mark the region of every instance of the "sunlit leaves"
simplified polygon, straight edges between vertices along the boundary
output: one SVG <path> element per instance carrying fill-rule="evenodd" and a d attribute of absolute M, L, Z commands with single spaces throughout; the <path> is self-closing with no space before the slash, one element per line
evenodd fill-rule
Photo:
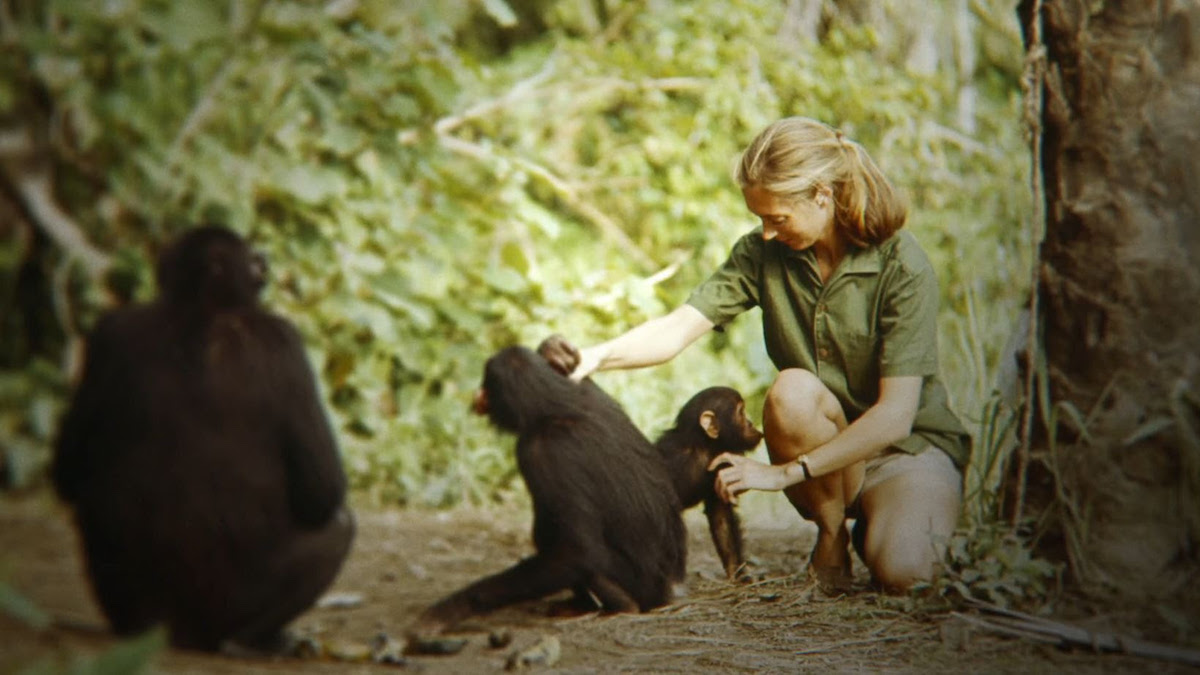
<path fill-rule="evenodd" d="M 63 21 L 43 21 L 33 4 L 16 32 L 26 74 L 48 89 L 58 106 L 63 168 L 101 186 L 104 200 L 67 197 L 70 210 L 110 249 L 142 252 L 143 280 L 156 242 L 174 233 L 172 223 L 216 217 L 251 236 L 273 266 L 267 302 L 298 325 L 311 348 L 355 484 L 381 498 L 441 502 L 482 496 L 512 480 L 510 445 L 465 411 L 484 360 L 495 348 L 560 332 L 586 345 L 675 307 L 724 257 L 735 238 L 755 225 L 729 175 L 732 159 L 759 128 L 782 115 L 805 114 L 835 124 L 864 143 L 913 200 L 911 225 L 940 271 L 948 334 L 955 335 L 968 287 L 977 306 L 998 309 L 975 320 L 999 333 L 1023 268 L 1020 254 L 997 259 L 1020 231 L 1023 157 L 1011 91 L 984 91 L 976 137 L 954 129 L 953 106 L 958 80 L 946 72 L 916 78 L 886 56 L 900 50 L 868 27 L 835 21 L 821 43 L 780 36 L 785 2 L 699 0 L 601 17 L 592 2 L 518 4 L 501 0 L 371 0 L 307 3 L 229 3 L 127 2 L 51 2 Z M 748 316 L 652 374 L 605 374 L 601 381 L 647 426 L 669 419 L 683 392 L 718 382 L 742 388 L 754 404 L 773 371 L 763 356 L 758 319 Z M 472 47 L 471 31 L 515 31 L 533 6 L 541 6 L 547 33 L 530 31 L 496 54 Z M 976 358 L 946 349 L 952 391 L 973 390 Z M 0 100 L 21 95 L 7 76 L 0 84 Z M 996 335 L 982 335 L 971 349 L 990 349 Z"/>

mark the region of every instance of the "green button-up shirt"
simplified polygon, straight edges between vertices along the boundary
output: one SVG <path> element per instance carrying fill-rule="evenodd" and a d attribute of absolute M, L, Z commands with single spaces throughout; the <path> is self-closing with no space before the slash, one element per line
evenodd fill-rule
<path fill-rule="evenodd" d="M 949 406 L 946 390 L 938 378 L 937 335 L 938 285 L 932 265 L 912 234 L 903 230 L 877 246 L 850 249 L 827 282 L 822 281 L 812 249 L 797 252 L 777 242 L 764 242 L 760 227 L 738 239 L 727 261 L 693 292 L 686 301 L 719 327 L 753 306 L 761 306 L 766 349 L 777 369 L 802 368 L 814 373 L 839 400 L 849 421 L 853 422 L 878 400 L 880 377 L 921 376 L 924 380 L 912 435 L 895 445 L 900 450 L 916 453 L 931 443 L 947 452 L 961 469 L 969 457 L 970 438 Z"/>

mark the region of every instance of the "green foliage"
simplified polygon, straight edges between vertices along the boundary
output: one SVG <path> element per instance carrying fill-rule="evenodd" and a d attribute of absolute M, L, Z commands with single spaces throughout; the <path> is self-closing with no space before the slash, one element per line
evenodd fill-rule
<path fill-rule="evenodd" d="M 920 592 L 930 588 L 940 597 L 954 603 L 970 598 L 986 601 L 1003 607 L 1043 605 L 1061 585 L 1062 566 L 1034 556 L 1026 540 L 1017 535 L 1005 524 L 994 521 L 957 530 L 948 543 L 944 573 L 931 584 L 921 584 L 913 590 Z"/>
<path fill-rule="evenodd" d="M 156 628 L 136 637 L 124 641 L 94 656 L 71 655 L 67 661 L 56 657 L 47 657 L 22 667 L 15 672 L 23 675 L 129 675 L 146 671 L 155 656 L 167 647 L 167 633 L 165 628 Z M 51 616 L 7 583 L 0 581 L 0 614 L 15 620 L 36 631 L 45 631 L 52 627 L 53 621 Z"/>
<path fill-rule="evenodd" d="M 165 650 L 167 645 L 167 633 L 165 628 L 156 628 L 136 637 L 125 640 L 95 656 L 72 655 L 66 662 L 58 659 L 46 658 L 17 671 L 20 675 L 134 675 L 148 671 L 157 655 Z"/>
<path fill-rule="evenodd" d="M 39 630 L 44 630 L 51 625 L 52 619 L 47 613 L 6 582 L 0 582 L 0 613 L 19 622 L 24 625 Z"/>
<path fill-rule="evenodd" d="M 1016 428 L 1019 423 L 1017 412 L 1008 408 L 999 396 L 994 396 L 984 406 L 978 432 L 974 435 L 973 451 L 964 476 L 964 501 L 966 521 L 973 525 L 981 525 L 1003 519 L 1000 495 L 1001 483 L 1013 451 L 1017 445 Z"/>
<path fill-rule="evenodd" d="M 991 391 L 1000 349 L 1027 284 L 1028 246 L 1023 240 L 1027 151 L 1021 140 L 1013 65 L 989 36 L 989 63 L 963 75 L 948 67 L 924 76 L 907 71 L 873 27 L 836 20 L 818 43 L 781 33 L 785 3 L 753 1 L 642 2 L 350 1 L 329 3 L 46 0 L 14 3 L 15 24 L 0 92 L 18 103 L 32 80 L 54 100 L 61 200 L 91 240 L 122 257 L 122 278 L 140 300 L 152 296 L 149 268 L 158 244 L 186 223 L 215 218 L 250 236 L 273 263 L 268 303 L 303 331 L 332 411 L 354 485 L 379 500 L 437 504 L 490 499 L 515 483 L 509 442 L 466 413 L 485 358 L 498 347 L 561 332 L 580 344 L 594 343 L 675 306 L 724 258 L 736 236 L 755 226 L 729 176 L 730 161 L 760 127 L 785 114 L 822 118 L 861 141 L 912 199 L 911 228 L 932 256 L 943 286 L 943 367 L 960 412 L 977 424 Z M 664 427 L 685 393 L 718 382 L 741 388 L 755 409 L 773 370 L 762 351 L 759 323 L 753 313 L 653 373 L 605 373 L 598 378 L 651 434 Z M 979 88 L 975 132 L 959 130 L 955 103 L 965 81 Z M 99 307 L 95 292 L 82 295 L 71 308 L 86 326 Z M 58 384 L 40 390 L 61 402 Z"/>
<path fill-rule="evenodd" d="M 66 390 L 63 375 L 58 367 L 42 359 L 29 363 L 23 371 L 0 371 L 0 466 L 10 487 L 28 487 L 36 484 L 45 473 L 49 463 L 48 447 L 53 439 Z"/>

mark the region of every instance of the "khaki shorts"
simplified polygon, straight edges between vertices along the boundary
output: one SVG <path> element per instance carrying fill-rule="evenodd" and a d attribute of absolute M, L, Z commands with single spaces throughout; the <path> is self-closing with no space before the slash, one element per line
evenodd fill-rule
<path fill-rule="evenodd" d="M 920 473 L 961 493 L 963 480 L 963 475 L 946 452 L 933 445 L 928 445 L 921 451 L 914 454 L 892 448 L 866 462 L 864 481 L 854 501 L 846 509 L 846 518 L 857 518 L 861 516 L 860 504 L 863 493 L 894 477 L 912 473 Z"/>

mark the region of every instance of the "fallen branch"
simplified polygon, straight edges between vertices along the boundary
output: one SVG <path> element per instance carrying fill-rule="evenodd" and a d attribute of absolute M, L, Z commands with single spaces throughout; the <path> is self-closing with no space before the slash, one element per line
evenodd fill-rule
<path fill-rule="evenodd" d="M 1115 652 L 1164 660 L 1200 667 L 1200 651 L 1152 642 L 1116 634 L 1091 631 L 1080 627 L 1035 616 L 972 599 L 967 602 L 974 607 L 993 616 L 984 618 L 955 612 L 952 616 L 975 626 L 1014 637 L 1067 647 L 1086 647 L 1098 652 Z"/>

